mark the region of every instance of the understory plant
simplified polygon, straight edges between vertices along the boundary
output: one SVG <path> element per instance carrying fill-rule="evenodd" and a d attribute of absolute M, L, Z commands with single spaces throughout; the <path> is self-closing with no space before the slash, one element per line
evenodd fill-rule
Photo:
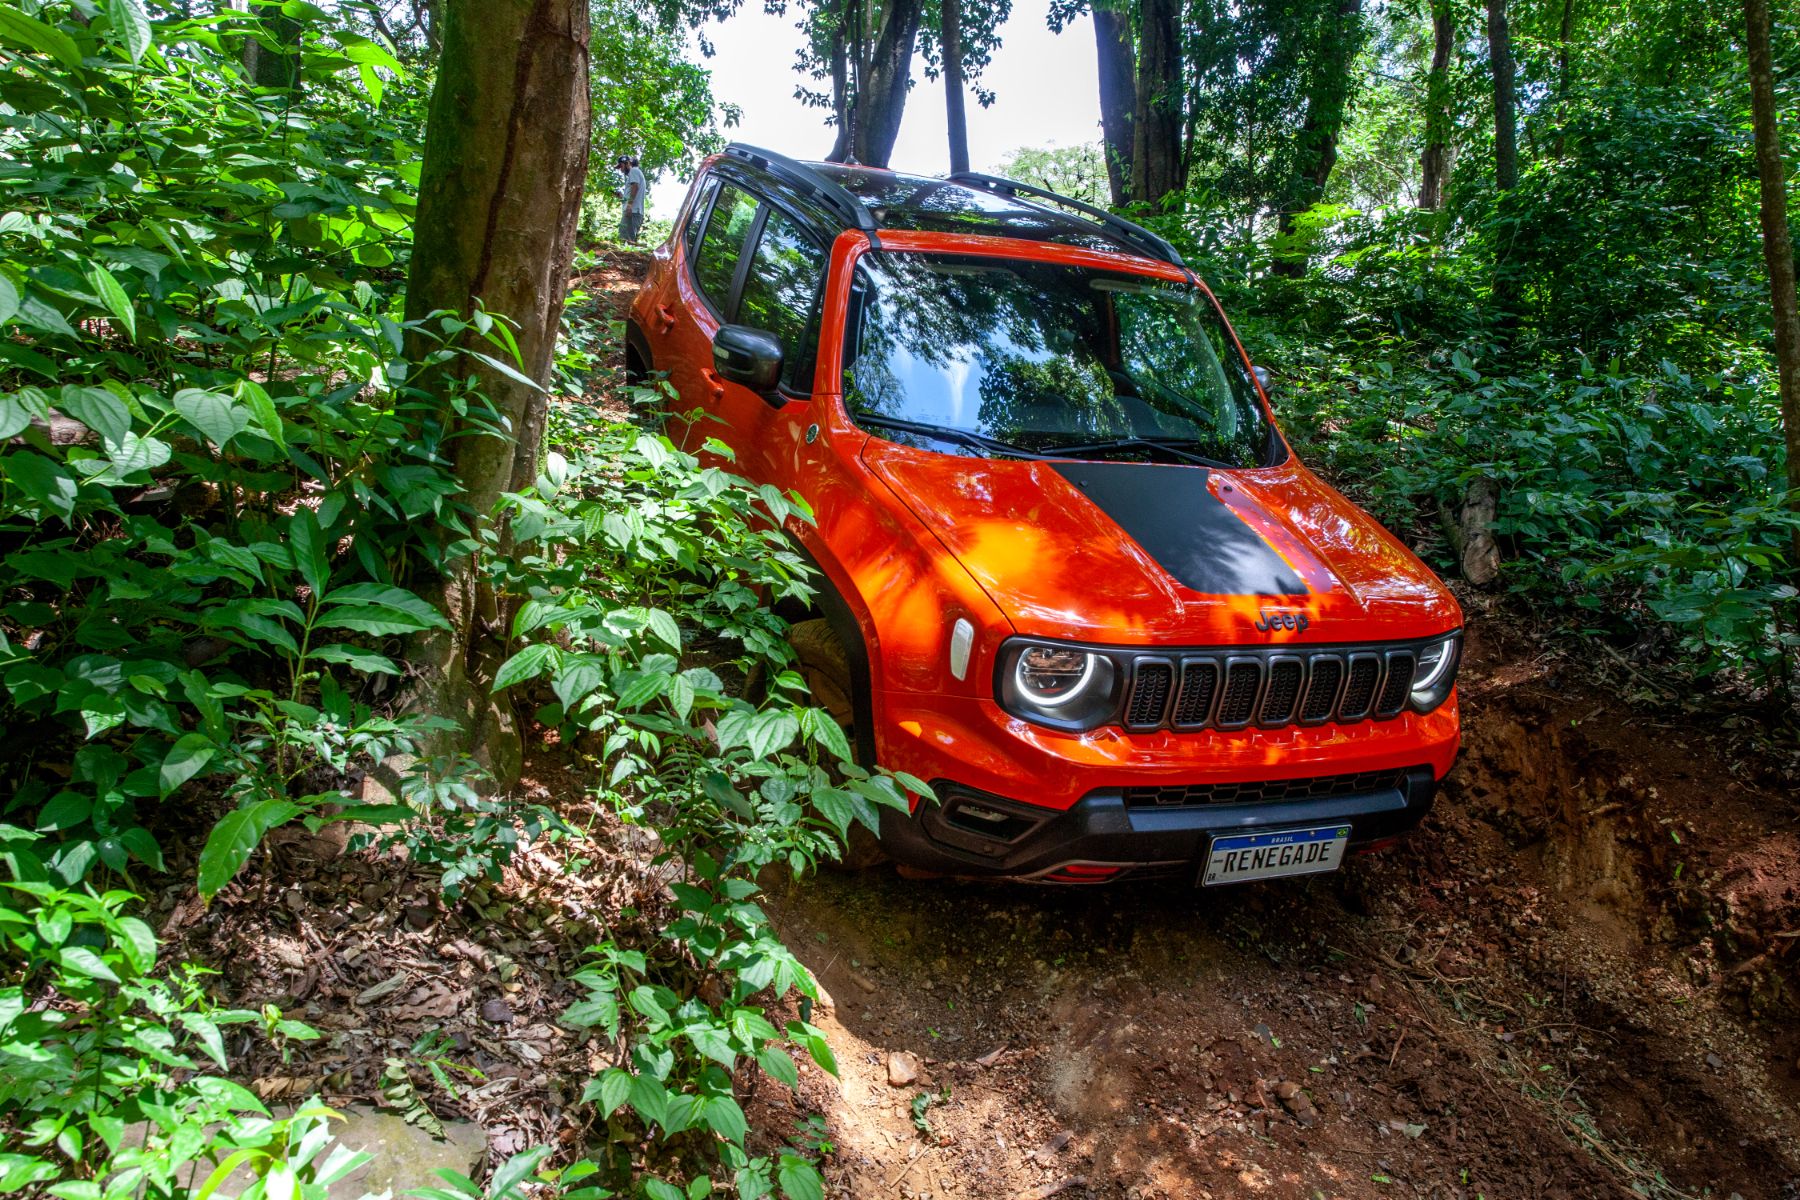
<path fill-rule="evenodd" d="M 673 903 L 648 946 L 617 935 L 588 949 L 588 964 L 572 978 L 585 993 L 562 1020 L 611 1044 L 618 1062 L 591 1080 L 582 1097 L 601 1117 L 701 1151 L 747 1200 L 779 1191 L 794 1200 L 821 1196 L 821 1177 L 802 1145 L 756 1146 L 738 1095 L 760 1074 L 790 1088 L 799 1082 L 791 1047 L 832 1073 L 837 1068 L 823 1034 L 804 1018 L 819 993 L 808 971 L 782 943 L 756 900 L 766 867 L 802 873 L 839 854 L 853 821 L 875 830 L 880 807 L 908 810 L 908 795 L 930 795 L 919 779 L 858 767 L 843 729 L 806 699 L 775 604 L 810 597 L 809 570 L 786 529 L 812 521 L 803 500 L 728 473 L 729 447 L 709 440 L 710 466 L 654 434 L 571 405 L 556 410 L 550 456 L 535 488 L 504 500 L 518 552 L 494 565 L 496 591 L 517 604 L 511 631 L 517 649 L 498 673 L 497 686 L 544 695 L 538 718 L 589 750 L 603 796 L 627 822 L 654 828 Z M 666 1178 L 646 1177 L 639 1184 L 655 1200 L 691 1195 Z M 768 1006 L 796 994 L 803 1015 L 776 1026 Z M 690 1171 L 682 1187 L 710 1189 L 710 1179 Z"/>

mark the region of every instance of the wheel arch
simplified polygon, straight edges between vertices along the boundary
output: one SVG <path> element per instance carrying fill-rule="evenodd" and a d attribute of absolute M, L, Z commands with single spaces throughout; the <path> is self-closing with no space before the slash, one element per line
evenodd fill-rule
<path fill-rule="evenodd" d="M 830 574 L 806 545 L 790 534 L 790 541 L 797 552 L 813 571 L 813 607 L 826 622 L 844 649 L 850 673 L 851 701 L 855 715 L 855 755 L 860 766 L 872 766 L 876 760 L 871 657 L 861 620 Z"/>

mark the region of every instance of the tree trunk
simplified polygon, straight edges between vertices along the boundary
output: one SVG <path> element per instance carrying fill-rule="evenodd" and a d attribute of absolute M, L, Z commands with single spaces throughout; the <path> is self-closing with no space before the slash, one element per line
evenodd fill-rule
<path fill-rule="evenodd" d="M 1496 182 L 1500 190 L 1508 191 L 1516 186 L 1518 177 L 1514 64 L 1506 5 L 1508 0 L 1487 0 L 1487 21 L 1495 110 L 1495 160 Z"/>
<path fill-rule="evenodd" d="M 853 151 L 858 162 L 883 168 L 888 165 L 904 111 L 910 77 L 911 63 L 922 14 L 922 0 L 892 0 L 883 7 L 881 27 L 869 45 L 852 82 L 849 119 L 841 121 L 830 159 L 843 162 Z M 850 57 L 857 59 L 865 38 L 853 37 Z"/>
<path fill-rule="evenodd" d="M 444 309 L 466 314 L 478 307 L 510 318 L 520 354 L 519 372 L 546 383 L 571 262 L 590 139 L 587 0 L 445 0 L 442 54 L 430 103 L 405 314 L 412 321 Z M 518 767 L 518 746 L 510 712 L 492 700 L 488 686 L 504 648 L 494 636 L 508 624 L 467 555 L 447 566 L 441 596 L 452 631 L 426 637 L 414 646 L 415 707 L 456 720 L 465 733 L 464 747 L 483 751 L 503 786 Z M 453 440 L 454 466 L 477 522 L 488 522 L 501 493 L 529 485 L 537 473 L 547 415 L 547 394 L 467 357 L 421 381 L 427 393 L 448 391 L 453 381 L 473 375 L 512 439 L 471 433 Z M 418 362 L 433 345 L 416 335 L 408 353 Z M 495 542 L 504 554 L 507 542 L 501 529 Z M 483 351 L 497 357 L 504 352 L 484 343 Z"/>
<path fill-rule="evenodd" d="M 1182 73 L 1177 0 L 1140 0 L 1140 29 L 1133 122 L 1133 150 L 1131 176 L 1131 200 L 1159 206 L 1164 197 L 1182 187 L 1181 125 Z"/>
<path fill-rule="evenodd" d="M 1770 280 L 1773 337 L 1778 367 L 1779 389 L 1787 453 L 1787 474 L 1792 502 L 1800 509 L 1800 308 L 1797 304 L 1795 262 L 1789 226 L 1785 168 L 1780 144 L 1771 49 L 1771 19 L 1767 0 L 1743 0 L 1756 158 L 1760 183 L 1760 213 L 1765 261 Z M 1790 567 L 1800 572 L 1800 531 L 1796 531 Z"/>
<path fill-rule="evenodd" d="M 1557 58 L 1557 92 L 1559 100 L 1566 97 L 1570 80 L 1570 55 L 1575 23 L 1575 0 L 1563 0 Z"/>
<path fill-rule="evenodd" d="M 1135 60 L 1128 16 L 1122 12 L 1097 6 L 1092 9 L 1096 40 L 1103 148 L 1113 206 L 1122 206 L 1130 200 L 1130 171 L 1134 153 L 1133 122 Z"/>
<path fill-rule="evenodd" d="M 301 59 L 299 48 L 302 25 L 299 20 L 284 15 L 278 10 L 262 9 L 257 19 L 267 37 L 274 43 L 274 47 L 268 46 L 253 38 L 247 38 L 242 49 L 242 60 L 256 88 L 291 90 L 299 86 Z"/>
<path fill-rule="evenodd" d="M 1448 173 L 1452 99 L 1449 75 L 1449 67 L 1455 43 L 1454 11 L 1451 0 L 1431 0 L 1431 15 L 1433 26 L 1433 52 L 1426 90 L 1425 145 L 1421 158 L 1421 185 L 1417 206 L 1421 210 L 1435 210 L 1441 207 Z"/>
<path fill-rule="evenodd" d="M 952 174 L 970 170 L 961 45 L 961 0 L 941 0 L 941 29 L 950 165 Z"/>
<path fill-rule="evenodd" d="M 1338 140 L 1343 128 L 1351 92 L 1351 66 L 1362 44 L 1362 0 L 1340 0 L 1333 24 L 1333 34 L 1319 62 L 1314 65 L 1296 158 L 1297 174 L 1281 210 L 1279 229 L 1284 238 L 1292 238 L 1297 217 L 1322 199 L 1338 155 Z M 1307 264 L 1305 251 L 1291 248 L 1279 254 L 1273 265 L 1274 273 L 1294 278 L 1303 275 Z"/>

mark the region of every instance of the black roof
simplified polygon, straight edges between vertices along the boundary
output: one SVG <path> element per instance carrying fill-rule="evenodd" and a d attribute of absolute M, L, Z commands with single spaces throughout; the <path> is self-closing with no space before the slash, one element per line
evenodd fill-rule
<path fill-rule="evenodd" d="M 735 143 L 726 150 L 726 161 L 748 166 L 790 190 L 802 206 L 836 227 L 829 232 L 855 227 L 873 235 L 882 229 L 907 230 L 1006 237 L 1065 244 L 1095 250 L 1129 253 L 1183 265 L 1179 254 L 1161 237 L 1109 212 L 1025 183 L 970 173 L 941 178 L 833 162 L 800 162 L 767 150 Z"/>
<path fill-rule="evenodd" d="M 843 187 L 869 207 L 879 228 L 1009 237 L 1067 244 L 1095 250 L 1142 252 L 1086 219 L 987 190 L 973 188 L 951 180 L 834 163 L 808 163 L 820 174 Z"/>

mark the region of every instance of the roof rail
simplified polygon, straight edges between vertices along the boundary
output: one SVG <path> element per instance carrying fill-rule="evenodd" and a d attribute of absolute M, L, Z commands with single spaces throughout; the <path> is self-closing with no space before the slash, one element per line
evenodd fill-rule
<path fill-rule="evenodd" d="M 774 176 L 783 182 L 802 191 L 833 212 L 849 226 L 868 234 L 878 229 L 874 214 L 856 196 L 807 164 L 772 151 L 741 143 L 731 143 L 724 151 L 725 156 L 743 161 Z"/>
<path fill-rule="evenodd" d="M 951 182 L 995 192 L 1015 199 L 1023 195 L 1050 201 L 1070 208 L 1086 216 L 1126 243 L 1148 252 L 1149 256 L 1185 268 L 1186 264 L 1178 252 L 1167 240 L 1137 224 L 1110 212 L 1063 195 L 1025 183 L 975 172 L 957 172 L 947 177 Z"/>

